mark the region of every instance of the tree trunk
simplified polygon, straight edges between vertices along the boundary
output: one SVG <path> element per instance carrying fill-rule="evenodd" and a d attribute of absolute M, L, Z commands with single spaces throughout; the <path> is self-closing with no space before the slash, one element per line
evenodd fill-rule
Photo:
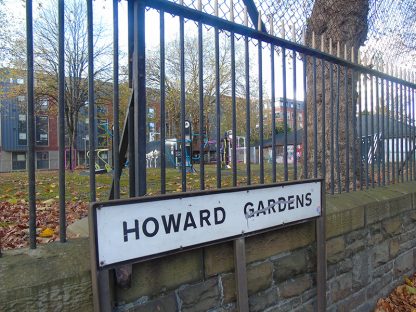
<path fill-rule="evenodd" d="M 325 61 L 324 79 L 325 87 L 323 91 L 322 76 L 322 62 L 317 58 L 316 63 L 315 82 L 314 78 L 314 67 L 312 57 L 308 57 L 307 66 L 307 92 L 306 96 L 308 133 L 307 137 L 308 143 L 308 177 L 311 178 L 316 176 L 325 178 L 328 189 L 331 181 L 331 170 L 335 165 L 335 173 L 334 182 L 340 181 L 341 186 L 339 190 L 343 190 L 352 183 L 354 175 L 353 168 L 353 161 L 355 155 L 357 180 L 359 181 L 358 175 L 360 171 L 360 161 L 358 153 L 360 142 L 357 138 L 354 119 L 356 118 L 356 105 L 358 98 L 356 91 L 358 76 L 354 72 L 354 85 L 353 85 L 351 69 L 346 72 L 345 68 L 333 65 L 332 101 L 331 97 L 330 66 Z M 347 59 L 351 60 L 351 47 L 355 47 L 355 52 L 365 41 L 368 29 L 367 18 L 369 7 L 368 0 L 316 0 L 312 13 L 307 25 L 306 38 L 307 45 L 312 46 L 312 34 L 315 33 L 316 48 L 321 48 L 321 36 L 324 35 L 324 46 L 325 52 L 329 52 L 329 39 L 332 38 L 332 50 L 335 55 L 338 47 L 336 42 L 340 42 L 341 57 L 344 57 L 344 46 L 347 46 Z M 332 128 L 334 136 L 339 141 L 337 146 L 335 138 L 332 146 L 331 133 Z M 331 162 L 331 144 L 334 155 L 334 166 Z M 347 183 L 347 166 L 349 166 L 349 183 Z M 339 69 L 339 92 L 337 87 Z M 331 117 L 331 105 L 333 105 L 333 114 Z M 336 108 L 339 97 L 339 109 Z M 323 131 L 325 131 L 325 143 L 323 137 Z M 316 96 L 316 113 L 314 106 Z M 316 150 L 317 156 L 315 161 L 314 155 Z M 337 171 L 338 163 L 341 170 Z M 347 147 L 347 137 L 350 142 Z M 346 85 L 347 94 L 344 93 Z M 325 111 L 323 118 L 323 107 Z M 336 126 L 338 121 L 338 132 Z M 324 162 L 326 168 L 324 173 Z M 354 93 L 354 103 L 352 98 Z"/>

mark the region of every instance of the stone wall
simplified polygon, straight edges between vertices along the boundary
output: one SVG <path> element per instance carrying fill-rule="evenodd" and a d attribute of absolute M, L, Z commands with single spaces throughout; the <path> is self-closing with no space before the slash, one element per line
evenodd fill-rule
<path fill-rule="evenodd" d="M 0 311 L 4 312 L 27 311 L 93 311 L 91 288 L 89 248 L 87 239 L 77 239 L 64 244 L 56 243 L 40 246 L 36 250 L 22 249 L 10 251 L 5 251 L 0 259 Z"/>
<path fill-rule="evenodd" d="M 328 273 L 327 293 L 328 311 L 371 311 L 377 299 L 387 294 L 408 275 L 415 271 L 416 226 L 415 192 L 416 183 L 407 183 L 363 192 L 327 196 L 327 233 Z M 235 284 L 232 243 L 224 243 L 139 264 L 133 265 L 132 287 L 126 290 L 115 288 L 116 311 L 236 311 Z M 26 310 L 35 303 L 43 310 L 54 310 L 54 306 L 66 311 L 88 311 L 92 310 L 89 274 L 88 242 L 84 239 L 79 239 L 66 244 L 54 244 L 39 247 L 36 251 L 23 250 L 6 253 L 0 261 L 0 311 Z M 314 311 L 316 290 L 316 254 L 314 241 L 315 229 L 313 221 L 248 238 L 246 242 L 246 252 L 250 311 Z"/>

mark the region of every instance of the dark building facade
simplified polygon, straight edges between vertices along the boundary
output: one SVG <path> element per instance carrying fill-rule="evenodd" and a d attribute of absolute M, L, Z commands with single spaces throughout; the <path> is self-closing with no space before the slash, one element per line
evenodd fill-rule
<path fill-rule="evenodd" d="M 26 98 L 24 95 L 12 96 L 7 96 L 11 89 L 19 84 L 24 85 L 24 78 L 18 77 L 9 78 L 10 75 L 3 75 L 3 79 L 0 82 L 0 86 L 3 96 L 0 100 L 0 172 L 7 172 L 27 169 L 27 125 Z M 58 119 L 56 105 L 51 99 L 45 98 L 39 98 L 35 104 L 35 157 L 36 170 L 58 169 Z M 96 145 L 100 152 L 100 158 L 108 164 L 110 161 L 110 156 L 111 132 L 108 117 L 111 112 L 107 108 L 112 105 L 101 105 L 97 110 L 97 138 Z M 88 107 L 86 106 L 81 109 L 77 130 L 77 139 L 75 143 L 75 149 L 72 154 L 73 156 L 73 167 L 80 166 L 87 164 L 85 148 L 88 148 Z M 66 155 L 65 160 L 67 168 L 69 165 L 69 160 L 70 150 L 66 141 Z"/>

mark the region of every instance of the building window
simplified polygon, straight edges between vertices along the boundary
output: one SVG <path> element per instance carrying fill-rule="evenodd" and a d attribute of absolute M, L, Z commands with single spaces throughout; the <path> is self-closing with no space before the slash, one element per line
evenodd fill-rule
<path fill-rule="evenodd" d="M 18 145 L 27 145 L 27 126 L 26 115 L 22 114 L 19 114 L 18 117 Z"/>
<path fill-rule="evenodd" d="M 25 170 L 26 168 L 26 153 L 22 152 L 13 152 L 12 155 L 12 170 Z"/>
<path fill-rule="evenodd" d="M 108 113 L 108 107 L 104 105 L 98 105 L 97 108 L 97 114 L 100 116 L 106 116 Z"/>
<path fill-rule="evenodd" d="M 47 99 L 43 99 L 39 101 L 39 109 L 42 111 L 47 111 L 48 109 L 49 104 Z"/>
<path fill-rule="evenodd" d="M 98 119 L 98 124 L 97 122 L 98 127 L 97 128 L 98 148 L 101 148 L 108 147 L 109 142 L 108 141 L 109 134 L 111 135 L 111 133 L 109 133 L 108 124 L 108 121 L 105 119 Z"/>
<path fill-rule="evenodd" d="M 148 108 L 148 118 L 152 118 L 151 119 L 155 117 L 155 109 L 153 108 Z"/>
<path fill-rule="evenodd" d="M 37 169 L 49 169 L 49 152 L 36 152 Z"/>
<path fill-rule="evenodd" d="M 49 142 L 48 141 L 48 116 L 36 116 L 36 145 L 41 146 L 47 146 Z"/>

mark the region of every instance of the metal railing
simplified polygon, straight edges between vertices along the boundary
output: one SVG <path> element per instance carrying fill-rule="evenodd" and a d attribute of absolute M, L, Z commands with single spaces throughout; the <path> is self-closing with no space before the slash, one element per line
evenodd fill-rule
<path fill-rule="evenodd" d="M 148 191 L 149 172 L 156 175 L 157 187 L 152 186 L 152 192 L 166 194 L 173 175 L 180 176 L 180 191 L 185 192 L 194 187 L 194 175 L 199 177 L 199 189 L 215 188 L 321 177 L 326 178 L 327 190 L 331 194 L 365 189 L 416 179 L 415 151 L 415 92 L 414 75 L 407 73 L 393 76 L 362 65 L 357 60 L 357 50 L 346 53 L 353 62 L 340 57 L 340 47 L 337 56 L 332 55 L 332 41 L 328 53 L 274 35 L 273 31 L 266 32 L 257 12 L 245 11 L 244 24 L 234 23 L 232 13 L 229 20 L 165 0 L 146 0 L 128 1 L 128 41 L 131 93 L 124 130 L 120 136 L 119 126 L 119 57 L 118 0 L 113 0 L 113 128 L 114 159 L 113 183 L 110 198 L 120 198 L 120 179 L 122 168 L 128 163 L 130 197 L 147 195 Z M 26 1 L 28 142 L 28 162 L 30 229 L 30 248 L 36 248 L 36 207 L 34 142 L 33 25 L 32 1 Z M 66 241 L 64 144 L 65 140 L 64 113 L 65 108 L 64 31 L 64 0 L 59 0 L 59 173 L 60 241 Z M 89 87 L 89 160 L 90 202 L 96 201 L 95 168 L 95 148 L 96 128 L 94 96 L 93 0 L 87 0 L 88 19 Z M 147 107 L 150 92 L 156 92 L 156 122 L 160 135 L 158 168 L 147 169 L 148 122 Z M 159 40 L 157 62 L 150 63 L 146 49 L 146 17 L 156 13 L 158 17 L 157 26 Z M 188 34 L 196 37 L 194 73 L 189 72 L 187 38 L 190 23 L 196 28 Z M 167 54 L 169 39 L 167 31 L 177 26 L 178 47 L 175 55 Z M 244 157 L 240 165 L 235 140 L 237 134 L 245 138 Z M 190 118 L 200 135 L 187 136 L 185 124 Z M 148 80 L 151 66 L 156 70 L 160 80 L 151 86 Z M 173 57 L 177 57 L 177 76 L 172 76 L 170 65 Z M 278 113 L 283 115 L 283 132 L 277 132 Z M 168 169 L 167 158 L 174 157 L 176 169 Z M 175 154 L 168 148 L 167 141 L 175 139 Z M 213 83 L 212 92 L 207 92 L 207 77 Z M 177 128 L 174 137 L 167 137 L 168 129 Z M 222 73 L 224 58 L 227 64 L 227 74 Z M 199 155 L 190 153 L 193 142 Z M 190 79 L 196 87 L 191 90 L 187 84 Z M 294 115 L 295 120 L 291 130 L 288 125 Z M 222 136 L 229 129 L 232 137 Z M 249 27 L 249 17 L 256 26 Z M 278 105 L 278 97 L 282 98 L 281 109 Z M 289 100 L 293 100 L 293 107 L 288 106 Z M 206 47 L 214 47 L 210 54 Z M 172 87 L 172 78 L 178 83 Z M 321 46 L 329 45 L 326 39 Z M 213 42 L 212 46 L 207 45 L 208 40 Z M 223 92 L 225 79 L 227 89 Z M 190 116 L 191 104 L 194 113 Z M 299 113 L 303 121 L 298 122 Z M 206 58 L 209 53 L 214 59 Z"/>

